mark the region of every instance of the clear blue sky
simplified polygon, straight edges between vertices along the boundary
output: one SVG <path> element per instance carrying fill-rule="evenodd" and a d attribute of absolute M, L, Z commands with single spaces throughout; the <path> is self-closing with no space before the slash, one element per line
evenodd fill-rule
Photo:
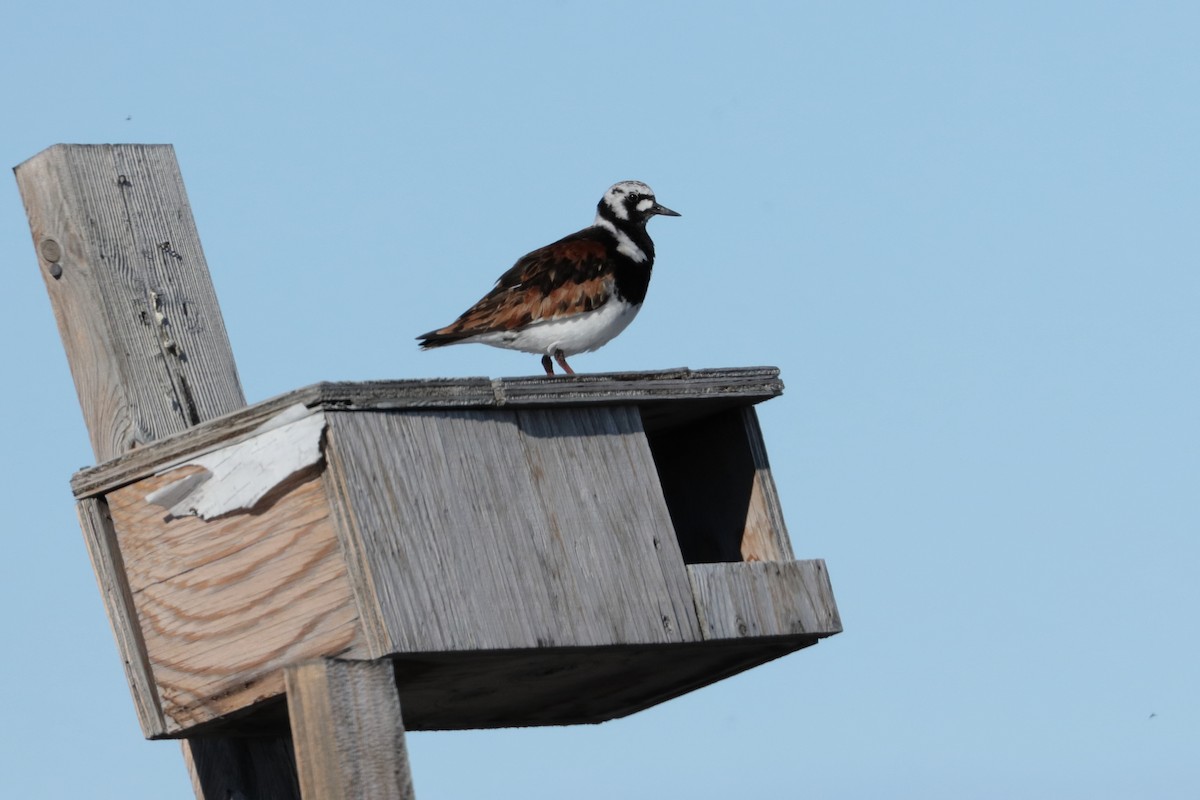
<path fill-rule="evenodd" d="M 588 224 L 602 190 L 619 179 L 644 179 L 682 218 L 651 223 L 660 256 L 643 314 L 606 349 L 572 360 L 580 371 L 773 364 L 781 367 L 788 391 L 760 411 L 796 554 L 827 559 L 846 632 L 814 648 L 635 716 L 596 727 L 409 736 L 419 800 L 478 797 L 589 798 L 1190 798 L 1200 796 L 1199 588 L 1200 378 L 1200 7 L 1193 3 L 260 3 L 6 3 L 0 157 L 10 167 L 57 141 L 174 143 L 249 399 L 257 400 L 322 379 L 534 374 L 537 358 L 474 346 L 420 354 L 412 337 L 451 320 L 523 252 Z M 73 513 L 67 478 L 92 457 L 14 181 L 0 189 L 5 446 L 0 691 L 0 797 L 181 798 L 191 796 L 176 744 L 143 742 Z"/>

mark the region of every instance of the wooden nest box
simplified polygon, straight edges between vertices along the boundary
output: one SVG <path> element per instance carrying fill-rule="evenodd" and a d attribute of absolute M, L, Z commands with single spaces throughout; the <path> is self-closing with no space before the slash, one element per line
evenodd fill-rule
<path fill-rule="evenodd" d="M 774 369 L 734 369 L 549 378 L 443 380 L 318 384 L 220 418 L 75 475 L 73 484 L 94 542 L 111 523 L 117 551 L 97 558 L 109 567 L 114 617 L 127 621 L 131 675 L 148 736 L 177 736 L 281 696 L 284 666 L 318 656 L 393 660 L 408 729 L 450 729 L 598 722 L 638 710 L 816 642 L 841 630 L 823 562 L 793 560 L 753 405 L 782 391 Z"/>
<path fill-rule="evenodd" d="M 753 406 L 783 391 L 776 369 L 762 368 L 525 378 L 322 383 L 247 407 L 172 148 L 155 145 L 56 145 L 15 168 L 37 252 L 99 466 L 82 470 L 72 480 L 80 517 L 146 736 L 186 738 L 198 797 L 311 797 L 409 797 L 402 731 L 597 722 L 630 713 L 807 646 L 842 630 L 823 561 L 794 559 Z M 270 772 L 282 793 L 263 792 L 260 778 Z M 359 742 L 358 757 L 345 755 L 348 741 Z"/>

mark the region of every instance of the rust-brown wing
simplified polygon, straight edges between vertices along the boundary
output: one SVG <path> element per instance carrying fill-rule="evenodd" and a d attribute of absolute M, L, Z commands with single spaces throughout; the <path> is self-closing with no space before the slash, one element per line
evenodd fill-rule
<path fill-rule="evenodd" d="M 518 329 L 535 321 L 553 319 L 597 309 L 612 296 L 614 281 L 609 260 L 609 247 L 602 239 L 594 238 L 584 231 L 527 254 L 501 276 L 492 290 L 450 325 L 419 337 L 423 347 L 434 347 L 484 333 Z"/>

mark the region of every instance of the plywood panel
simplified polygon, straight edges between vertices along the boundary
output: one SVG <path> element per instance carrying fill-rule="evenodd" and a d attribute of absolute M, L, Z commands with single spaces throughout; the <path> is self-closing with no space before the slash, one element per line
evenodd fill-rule
<path fill-rule="evenodd" d="M 690 565 L 688 570 L 691 577 L 705 640 L 735 639 L 809 634 L 821 637 L 839 633 L 842 628 L 825 564 L 821 559 L 778 563 L 770 562 L 706 564 Z"/>
<path fill-rule="evenodd" d="M 182 475 L 179 470 L 145 479 L 110 494 L 108 498 L 146 648 L 169 731 L 205 721 L 283 692 L 282 666 L 310 657 L 363 653 L 356 611 L 319 475 L 310 474 L 253 514 L 235 514 L 208 522 L 195 517 L 166 519 L 164 509 L 146 503 L 145 496 Z"/>
<path fill-rule="evenodd" d="M 549 543 L 559 543 L 564 572 L 571 577 L 578 602 L 575 618 L 589 637 L 576 644 L 694 641 L 700 634 L 683 561 L 637 408 L 628 406 L 524 411 L 517 413 L 528 461 L 551 535 Z"/>
<path fill-rule="evenodd" d="M 372 591 L 359 591 L 365 603 L 373 592 L 389 638 L 388 650 L 408 652 L 539 646 L 561 635 L 555 611 L 562 594 L 553 569 L 544 569 L 531 533 L 539 524 L 542 511 L 530 481 L 513 412 L 495 411 L 390 412 L 329 413 L 328 455 L 332 469 L 343 474 L 335 480 L 346 489 L 350 512 L 364 565 L 357 574 L 370 573 Z"/>
<path fill-rule="evenodd" d="M 343 515 L 359 540 L 362 560 L 360 599 L 378 598 L 379 615 L 389 633 L 393 652 L 409 652 L 681 641 L 699 634 L 691 602 L 667 515 L 635 412 L 598 407 L 533 413 L 493 410 L 329 413 L 328 459 L 349 508 Z"/>

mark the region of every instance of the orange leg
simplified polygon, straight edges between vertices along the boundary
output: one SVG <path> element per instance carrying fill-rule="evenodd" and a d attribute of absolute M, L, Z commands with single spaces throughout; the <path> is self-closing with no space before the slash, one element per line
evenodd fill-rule
<path fill-rule="evenodd" d="M 575 374 L 573 369 L 570 367 L 562 350 L 556 350 L 554 357 L 557 362 L 566 374 Z"/>
<path fill-rule="evenodd" d="M 542 356 L 541 363 L 547 375 L 553 375 L 554 373 L 551 358 L 549 354 Z"/>

